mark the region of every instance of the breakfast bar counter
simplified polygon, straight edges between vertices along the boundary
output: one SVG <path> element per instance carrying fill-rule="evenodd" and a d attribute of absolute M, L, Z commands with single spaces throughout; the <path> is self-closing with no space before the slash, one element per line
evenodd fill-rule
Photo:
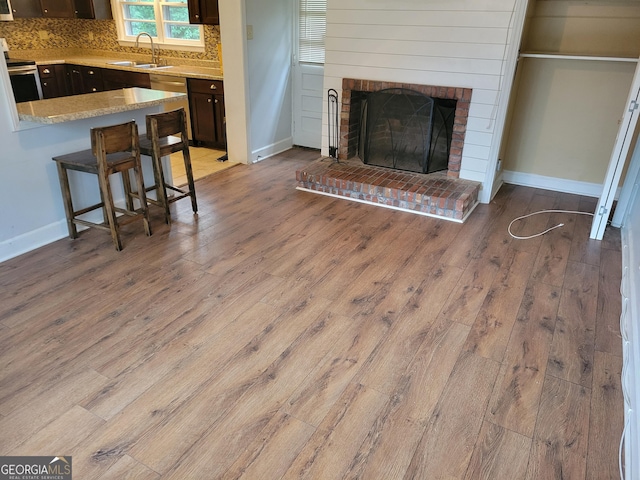
<path fill-rule="evenodd" d="M 100 92 L 41 100 L 16 104 L 20 121 L 25 121 L 49 125 L 79 120 L 152 107 L 187 97 L 186 93 L 179 93 L 133 87 L 117 90 Z"/>

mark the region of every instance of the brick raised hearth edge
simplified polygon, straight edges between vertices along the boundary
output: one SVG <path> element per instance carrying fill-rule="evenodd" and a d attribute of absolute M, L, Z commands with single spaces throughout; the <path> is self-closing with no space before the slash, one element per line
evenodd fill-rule
<path fill-rule="evenodd" d="M 445 172 L 428 175 L 399 171 L 381 167 L 365 165 L 358 159 L 342 160 L 338 162 L 331 158 L 323 157 L 296 172 L 297 190 L 305 191 L 387 208 L 463 223 L 479 203 L 480 183 L 447 176 Z"/>

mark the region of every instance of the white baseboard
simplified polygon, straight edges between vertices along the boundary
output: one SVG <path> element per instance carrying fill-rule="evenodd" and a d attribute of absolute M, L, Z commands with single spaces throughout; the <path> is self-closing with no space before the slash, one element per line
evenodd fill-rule
<path fill-rule="evenodd" d="M 533 174 L 503 170 L 503 179 L 505 183 L 544 189 L 548 190 L 599 198 L 602 192 L 603 184 L 591 183 Z"/>
<path fill-rule="evenodd" d="M 0 242 L 0 263 L 61 239 L 69 237 L 68 226 L 67 228 L 66 218 L 45 226 L 22 234 Z M 103 218 L 101 210 L 96 210 L 84 214 L 81 218 L 92 222 L 99 223 L 103 223 Z M 118 195 L 114 201 L 119 207 L 124 207 L 124 200 L 122 195 Z M 78 232 L 83 231 L 91 227 L 82 225 L 75 225 Z"/>
<path fill-rule="evenodd" d="M 287 138 L 253 151 L 251 156 L 253 164 L 283 152 L 293 147 L 293 137 L 287 137 Z"/>
<path fill-rule="evenodd" d="M 15 237 L 0 242 L 0 262 L 8 260 L 68 236 L 66 220 L 59 221 Z"/>

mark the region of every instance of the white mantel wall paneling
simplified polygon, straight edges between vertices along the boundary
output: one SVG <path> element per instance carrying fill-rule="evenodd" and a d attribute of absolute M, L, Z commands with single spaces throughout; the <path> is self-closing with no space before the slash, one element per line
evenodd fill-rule
<path fill-rule="evenodd" d="M 500 96 L 500 90 L 510 86 L 509 69 L 505 57 L 513 55 L 513 71 L 527 0 L 458 0 L 425 2 L 414 0 L 387 1 L 383 0 L 328 0 L 324 92 L 333 87 L 341 95 L 342 78 L 349 78 L 467 88 L 473 89 L 460 174 L 461 178 L 483 182 L 482 201 L 488 202 L 492 194 L 495 167 L 503 122 L 496 122 L 499 102 L 509 100 Z M 326 104 L 323 116 L 323 155 L 328 153 Z"/>

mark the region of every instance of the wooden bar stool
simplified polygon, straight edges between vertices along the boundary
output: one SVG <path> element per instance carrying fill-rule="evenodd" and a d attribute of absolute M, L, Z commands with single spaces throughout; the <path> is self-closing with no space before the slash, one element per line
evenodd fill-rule
<path fill-rule="evenodd" d="M 116 250 L 121 251 L 122 245 L 119 230 L 119 226 L 142 218 L 147 236 L 151 234 L 141 166 L 137 125 L 134 120 L 123 124 L 91 129 L 91 149 L 53 157 L 57 165 L 70 238 L 78 238 L 76 224 L 103 229 L 110 231 Z M 97 175 L 101 199 L 100 203 L 78 210 L 74 210 L 68 176 L 68 169 Z M 121 173 L 125 195 L 126 208 L 115 207 L 113 199 L 109 176 L 117 172 Z M 104 223 L 97 223 L 78 218 L 78 216 L 100 208 L 103 210 Z M 141 204 L 140 208 L 134 209 L 129 171 L 134 171 Z M 121 217 L 116 217 L 116 213 L 122 213 Z"/>
<path fill-rule="evenodd" d="M 164 208 L 166 224 L 170 224 L 171 219 L 169 204 L 186 197 L 191 197 L 192 211 L 197 214 L 197 203 L 191 163 L 187 133 L 186 112 L 182 107 L 176 110 L 155 114 L 146 115 L 146 138 L 140 138 L 140 153 L 152 157 L 155 185 L 147 188 L 145 191 L 156 190 L 158 198 L 154 199 L 147 197 L 147 202 Z M 188 190 L 171 185 L 165 181 L 161 157 L 182 151 L 188 185 Z M 170 190 L 178 194 L 169 197 L 166 190 Z"/>

